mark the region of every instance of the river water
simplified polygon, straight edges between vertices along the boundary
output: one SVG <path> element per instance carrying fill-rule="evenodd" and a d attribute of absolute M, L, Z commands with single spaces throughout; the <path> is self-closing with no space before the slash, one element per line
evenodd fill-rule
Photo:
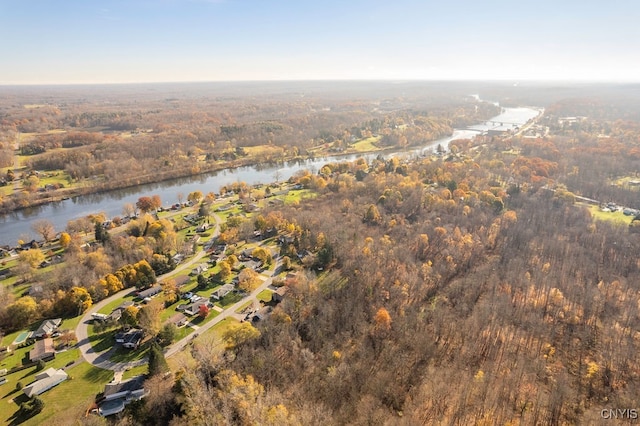
<path fill-rule="evenodd" d="M 123 206 L 128 203 L 135 204 L 139 197 L 147 195 L 159 195 L 164 205 L 168 206 L 178 202 L 178 194 L 182 193 L 186 197 L 191 192 L 198 190 L 203 193 L 218 192 L 221 187 L 230 183 L 243 181 L 248 184 L 269 183 L 277 180 L 285 181 L 298 171 L 306 169 L 317 172 L 325 163 L 339 161 L 351 161 L 360 157 L 370 160 L 381 154 L 378 153 L 333 156 L 297 161 L 286 162 L 279 164 L 257 165 L 223 170 L 193 177 L 172 179 L 164 182 L 143 185 L 96 194 L 79 196 L 70 199 L 22 210 L 0 217 L 0 245 L 14 246 L 18 239 L 29 241 L 34 238 L 39 238 L 31 228 L 32 222 L 45 218 L 54 224 L 56 231 L 64 230 L 68 221 L 82 217 L 92 213 L 103 212 L 109 217 L 122 216 Z M 539 114 L 539 110 L 531 108 L 503 108 L 501 114 L 487 121 L 466 129 L 455 129 L 452 135 L 429 143 L 424 146 L 408 150 L 386 151 L 383 155 L 387 157 L 397 155 L 419 155 L 434 150 L 439 144 L 446 148 L 451 140 L 471 138 L 481 132 L 491 129 L 510 129 L 516 126 L 520 126 Z"/>

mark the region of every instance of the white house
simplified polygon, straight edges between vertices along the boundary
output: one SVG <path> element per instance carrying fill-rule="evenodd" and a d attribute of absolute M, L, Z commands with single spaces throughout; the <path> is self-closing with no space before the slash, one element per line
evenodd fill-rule
<path fill-rule="evenodd" d="M 36 381 L 23 388 L 23 392 L 30 398 L 41 394 L 61 383 L 66 380 L 68 377 L 67 373 L 61 369 L 57 370 L 50 368 L 35 376 Z"/>

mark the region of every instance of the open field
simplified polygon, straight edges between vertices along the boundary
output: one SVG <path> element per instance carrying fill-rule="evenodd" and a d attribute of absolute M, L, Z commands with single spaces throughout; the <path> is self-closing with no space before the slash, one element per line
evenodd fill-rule
<path fill-rule="evenodd" d="M 270 290 L 266 289 L 262 291 L 257 295 L 257 299 L 261 301 L 267 302 L 271 301 L 272 296 L 273 292 Z"/>
<path fill-rule="evenodd" d="M 622 225 L 628 226 L 631 222 L 633 220 L 633 216 L 628 216 L 624 215 L 622 211 L 610 212 L 604 212 L 597 206 L 584 203 L 575 203 L 581 205 L 587 208 L 591 214 L 594 220 L 605 221 Z"/>
<path fill-rule="evenodd" d="M 87 413 L 88 409 L 92 406 L 96 395 L 104 389 L 104 385 L 113 379 L 113 372 L 96 368 L 84 362 L 66 371 L 70 378 L 56 387 L 41 395 L 41 399 L 45 402 L 44 410 L 39 414 L 26 422 L 25 425 L 62 424 L 74 424 Z"/>
<path fill-rule="evenodd" d="M 278 158 L 282 156 L 284 151 L 281 147 L 279 147 L 272 145 L 256 145 L 258 146 L 247 147 L 243 147 L 244 151 L 251 156 L 262 156 L 269 155 L 278 157 Z"/>
<path fill-rule="evenodd" d="M 377 144 L 380 140 L 382 136 L 374 136 L 376 137 L 371 137 L 359 140 L 349 146 L 348 151 L 365 152 L 378 150 L 381 148 Z"/>
<path fill-rule="evenodd" d="M 82 361 L 82 363 L 67 370 L 70 379 L 39 396 L 45 403 L 45 408 L 40 414 L 24 423 L 33 425 L 45 424 L 47 419 L 72 411 L 84 412 L 89 406 L 97 393 L 101 391 L 106 383 L 112 379 L 113 373 L 109 371 L 98 369 Z M 37 372 L 35 366 L 7 375 L 8 382 L 0 387 L 0 422 L 9 423 L 18 409 L 18 404 L 28 398 L 21 392 L 16 390 L 16 385 L 19 381 L 25 386 L 34 381 L 34 377 Z M 58 354 L 54 360 L 47 362 L 46 368 L 62 368 L 71 363 L 79 357 L 79 349 L 72 349 Z M 70 417 L 75 420 L 79 417 Z"/>

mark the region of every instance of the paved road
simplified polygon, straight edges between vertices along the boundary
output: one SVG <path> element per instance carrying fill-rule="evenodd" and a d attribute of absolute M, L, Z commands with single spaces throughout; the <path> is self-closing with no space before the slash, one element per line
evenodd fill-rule
<path fill-rule="evenodd" d="M 101 308 L 114 301 L 124 297 L 134 291 L 134 289 L 128 288 L 117 293 L 99 302 L 86 311 L 76 329 L 76 336 L 78 340 L 78 346 L 84 359 L 93 365 L 100 368 L 116 371 L 122 371 L 126 369 L 145 364 L 147 359 L 124 363 L 118 363 L 110 361 L 114 348 L 101 352 L 96 352 L 93 348 L 88 338 L 88 327 L 92 320 L 91 314 L 98 312 Z M 207 253 L 203 251 L 201 251 L 188 261 L 180 265 L 174 270 L 157 278 L 159 282 L 192 266 L 200 261 Z M 213 215 L 216 222 L 216 228 L 211 238 L 215 238 L 219 233 L 221 220 L 217 215 Z"/>
<path fill-rule="evenodd" d="M 274 277 L 272 276 L 268 278 L 261 276 L 264 280 L 262 284 L 248 295 L 242 299 L 226 309 L 212 320 L 201 326 L 200 326 L 198 330 L 181 340 L 170 345 L 165 351 L 165 357 L 169 357 L 180 351 L 196 337 L 203 333 L 223 320 L 230 317 L 234 317 L 237 319 L 238 315 L 234 312 L 249 300 L 256 300 L 256 296 L 262 291 L 271 285 Z M 274 272 L 278 270 L 280 266 L 279 260 L 275 265 Z"/>
<path fill-rule="evenodd" d="M 147 359 L 128 362 L 114 362 L 110 360 L 115 348 L 102 352 L 95 352 L 88 338 L 88 327 L 92 320 L 91 315 L 113 301 L 123 297 L 134 291 L 130 288 L 113 295 L 92 306 L 84 315 L 76 329 L 76 334 L 78 341 L 78 346 L 84 359 L 91 364 L 100 368 L 120 372 L 147 363 Z M 249 300 L 257 301 L 257 295 L 272 284 L 273 276 L 268 277 L 260 276 L 264 280 L 261 285 L 241 300 L 229 307 L 212 320 L 201 326 L 194 332 L 165 349 L 165 356 L 169 357 L 180 351 L 196 337 L 225 319 L 231 317 L 238 317 L 235 311 Z M 207 254 L 201 250 L 191 259 L 169 273 L 158 277 L 158 282 L 188 268 L 200 261 Z M 214 215 L 217 225 L 213 237 L 218 236 L 221 221 L 218 216 Z M 279 258 L 274 269 L 274 274 L 281 265 Z"/>

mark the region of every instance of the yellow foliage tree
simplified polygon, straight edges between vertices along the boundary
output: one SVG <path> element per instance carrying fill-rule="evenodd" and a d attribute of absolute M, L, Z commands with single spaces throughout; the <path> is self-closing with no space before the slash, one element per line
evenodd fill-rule
<path fill-rule="evenodd" d="M 376 329 L 381 330 L 388 330 L 391 328 L 391 324 L 392 320 L 390 314 L 384 307 L 380 307 L 377 312 L 374 319 L 375 321 L 375 325 Z"/>
<path fill-rule="evenodd" d="M 62 247 L 66 249 L 69 245 L 71 241 L 71 237 L 68 233 L 64 232 L 60 234 L 59 241 Z"/>

